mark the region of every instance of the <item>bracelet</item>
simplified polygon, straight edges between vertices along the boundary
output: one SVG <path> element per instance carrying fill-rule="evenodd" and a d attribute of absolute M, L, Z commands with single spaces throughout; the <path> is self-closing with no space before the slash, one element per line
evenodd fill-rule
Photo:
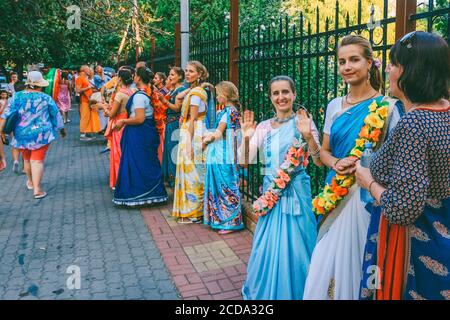
<path fill-rule="evenodd" d="M 333 169 L 337 164 L 338 162 L 342 160 L 341 158 L 338 158 L 338 161 L 337 159 L 333 165 Z"/>
<path fill-rule="evenodd" d="M 375 180 L 372 180 L 369 185 L 369 189 L 368 189 L 371 196 L 374 197 L 372 194 L 371 190 L 373 183 L 377 183 L 376 182 Z"/>
<path fill-rule="evenodd" d="M 316 150 L 311 152 L 311 155 L 312 157 L 316 157 L 320 156 L 321 147 L 319 145 Z"/>

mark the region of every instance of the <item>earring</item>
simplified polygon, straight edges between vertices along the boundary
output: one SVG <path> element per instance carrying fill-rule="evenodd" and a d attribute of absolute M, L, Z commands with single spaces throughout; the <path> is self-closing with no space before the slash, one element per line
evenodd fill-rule
<path fill-rule="evenodd" d="M 370 69 L 368 73 L 368 77 L 367 81 L 370 83 L 371 76 L 370 73 Z"/>

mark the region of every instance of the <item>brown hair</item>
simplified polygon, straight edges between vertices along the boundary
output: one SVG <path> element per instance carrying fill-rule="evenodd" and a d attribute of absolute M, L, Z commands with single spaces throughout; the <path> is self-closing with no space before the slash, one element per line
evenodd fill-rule
<path fill-rule="evenodd" d="M 216 85 L 216 93 L 217 95 L 219 90 L 224 96 L 225 96 L 227 100 L 235 104 L 236 107 L 238 108 L 239 112 L 242 112 L 242 106 L 239 97 L 239 93 L 237 88 L 232 82 L 228 81 L 222 81 Z"/>
<path fill-rule="evenodd" d="M 208 77 L 209 77 L 209 73 L 205 66 L 201 63 L 198 61 L 190 61 L 186 64 L 189 65 L 194 66 L 196 70 L 200 75 L 199 81 L 200 83 L 205 82 Z"/>
<path fill-rule="evenodd" d="M 370 83 L 373 88 L 378 91 L 384 87 L 383 84 L 381 74 L 379 69 L 376 65 L 374 60 L 373 51 L 372 47 L 369 41 L 365 38 L 359 35 L 346 35 L 341 41 L 338 49 L 344 46 L 351 45 L 357 45 L 363 49 L 363 57 L 368 60 L 372 61 L 372 65 L 369 71 L 370 77 Z"/>
<path fill-rule="evenodd" d="M 175 67 L 177 66 L 173 67 L 169 70 L 173 70 L 180 78 L 179 82 L 183 82 L 185 78 L 185 73 L 183 69 L 179 67 Z"/>

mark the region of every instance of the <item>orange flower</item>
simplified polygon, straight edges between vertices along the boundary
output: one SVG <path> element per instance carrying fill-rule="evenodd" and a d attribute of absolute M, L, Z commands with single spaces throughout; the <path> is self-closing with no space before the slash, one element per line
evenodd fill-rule
<path fill-rule="evenodd" d="M 300 163 L 298 159 L 296 159 L 290 155 L 289 154 L 286 158 L 289 162 L 295 166 L 298 166 Z"/>
<path fill-rule="evenodd" d="M 290 148 L 289 149 L 288 154 L 292 156 L 294 156 L 296 153 L 296 148 L 292 147 Z"/>
<path fill-rule="evenodd" d="M 287 174 L 282 170 L 278 170 L 277 174 L 280 178 L 286 182 L 289 182 L 290 180 L 290 176 Z"/>
<path fill-rule="evenodd" d="M 381 134 L 382 133 L 380 129 L 377 129 L 373 130 L 370 134 L 370 139 L 372 139 L 374 141 L 378 141 Z"/>
<path fill-rule="evenodd" d="M 314 198 L 313 203 L 313 207 L 317 209 L 319 207 L 318 204 L 318 198 L 316 198 L 318 197 Z"/>
<path fill-rule="evenodd" d="M 261 204 L 263 208 L 268 207 L 268 201 L 263 197 L 261 197 L 260 200 Z"/>
<path fill-rule="evenodd" d="M 317 210 L 319 214 L 324 214 L 325 211 L 323 207 L 318 207 Z"/>
<path fill-rule="evenodd" d="M 368 139 L 370 137 L 369 133 L 369 129 L 368 125 L 365 125 L 361 130 L 359 134 L 359 137 L 362 138 Z"/>
<path fill-rule="evenodd" d="M 284 180 L 280 178 L 276 179 L 274 181 L 278 188 L 279 187 L 280 189 L 284 189 L 286 186 L 286 184 Z"/>

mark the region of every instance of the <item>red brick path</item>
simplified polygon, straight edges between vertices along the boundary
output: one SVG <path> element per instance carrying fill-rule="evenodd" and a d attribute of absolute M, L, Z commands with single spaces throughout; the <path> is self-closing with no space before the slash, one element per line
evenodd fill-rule
<path fill-rule="evenodd" d="M 181 295 L 182 299 L 193 300 L 201 300 L 212 299 L 223 300 L 227 299 L 234 300 L 242 299 L 241 288 L 246 276 L 246 267 L 251 250 L 252 234 L 247 230 L 236 232 L 226 235 L 219 235 L 208 227 L 201 224 L 178 224 L 169 216 L 173 205 L 169 203 L 166 207 L 143 209 L 142 214 L 147 225 L 178 290 Z"/>

